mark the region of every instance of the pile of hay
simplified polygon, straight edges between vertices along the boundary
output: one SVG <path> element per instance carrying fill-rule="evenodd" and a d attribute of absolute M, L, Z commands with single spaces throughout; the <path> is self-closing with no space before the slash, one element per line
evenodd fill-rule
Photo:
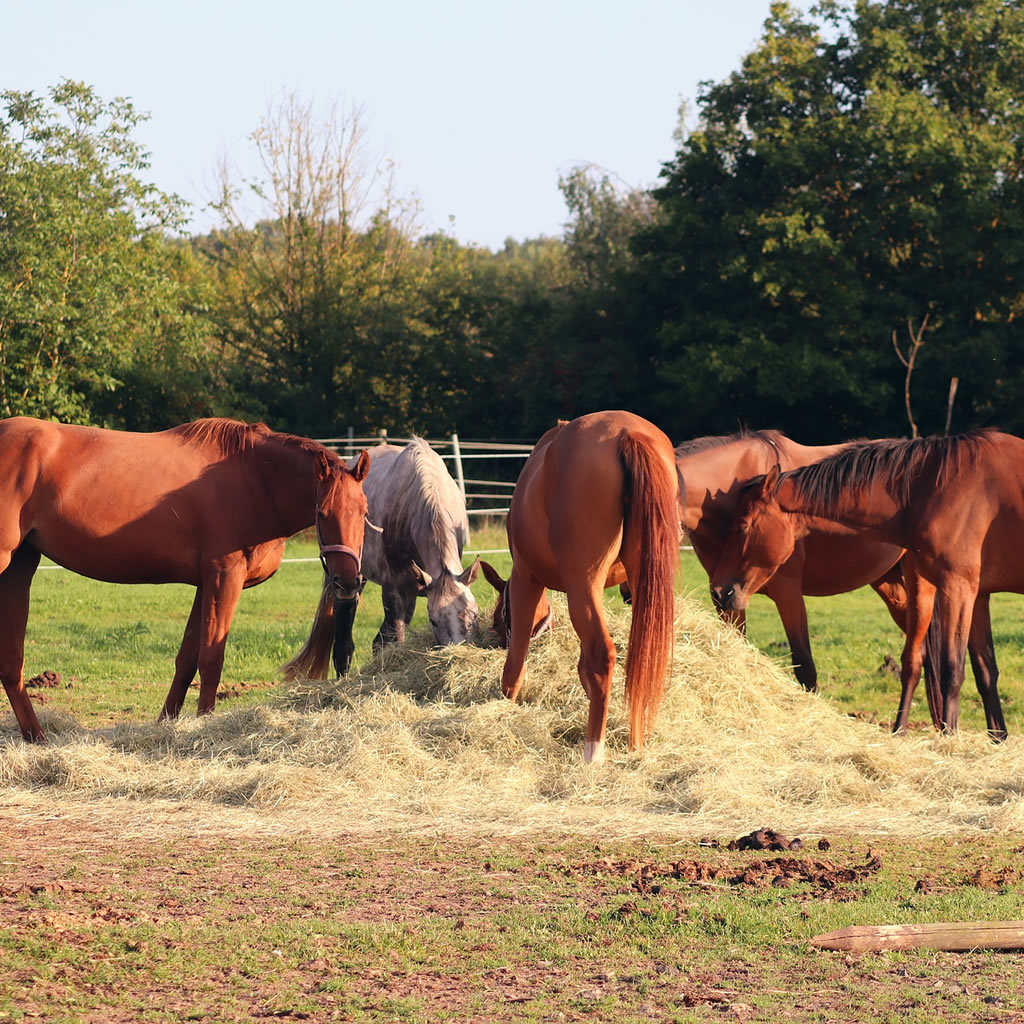
<path fill-rule="evenodd" d="M 826 699 L 804 693 L 784 670 L 692 601 L 679 602 L 672 676 L 652 740 L 642 755 L 628 753 L 621 675 L 615 683 L 605 764 L 588 767 L 581 758 L 587 704 L 577 677 L 578 642 L 555 595 L 556 629 L 533 643 L 522 704 L 512 705 L 497 692 L 504 651 L 471 646 L 432 650 L 423 636 L 376 659 L 350 679 L 294 685 L 266 705 L 166 723 L 87 730 L 57 713 L 42 716 L 51 741 L 36 748 L 11 739 L 0 751 L 0 781 L 23 800 L 52 807 L 112 800 L 231 809 L 270 821 L 276 814 L 318 832 L 388 829 L 509 834 L 537 829 L 586 831 L 605 836 L 738 834 L 762 826 L 805 836 L 863 831 L 907 836 L 1024 828 L 1024 741 L 1017 737 L 998 747 L 979 735 L 890 737 L 876 726 L 849 718 Z M 625 611 L 610 621 L 623 665 L 630 615 Z"/>

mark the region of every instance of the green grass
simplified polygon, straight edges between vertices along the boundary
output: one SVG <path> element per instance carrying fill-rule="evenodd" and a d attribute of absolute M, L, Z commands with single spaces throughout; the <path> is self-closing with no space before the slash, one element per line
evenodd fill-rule
<path fill-rule="evenodd" d="M 915 883 L 925 871 L 946 870 L 952 880 L 978 863 L 1014 861 L 1008 839 L 972 841 L 957 848 L 929 841 L 885 847 L 881 871 L 837 899 L 808 885 L 765 889 L 742 885 L 695 885 L 672 873 L 673 863 L 688 859 L 737 870 L 775 855 L 698 849 L 694 844 L 596 844 L 568 838 L 445 843 L 442 860 L 425 842 L 397 836 L 346 843 L 347 875 L 310 839 L 247 839 L 269 863 L 270 876 L 237 867 L 237 845 L 197 840 L 206 855 L 204 870 L 184 869 L 192 894 L 165 885 L 183 871 L 180 851 L 144 842 L 94 857 L 88 884 L 61 892 L 59 901 L 28 893 L 7 897 L 14 912 L 0 931 L 6 970 L 0 981 L 0 1019 L 95 1020 L 247 1020 L 269 1018 L 370 1021 L 446 1021 L 487 1018 L 515 1022 L 585 1019 L 616 1022 L 746 1020 L 954 1022 L 1016 1019 L 1023 1002 L 1018 957 L 1012 954 L 915 952 L 848 955 L 816 951 L 807 944 L 812 936 L 854 922 L 933 920 L 954 909 L 963 919 L 999 919 L 1022 914 L 1020 892 L 996 892 L 965 885 L 956 905 L 915 894 Z M 864 850 L 846 841 L 822 856 L 841 864 L 863 862 Z M 638 892 L 634 872 L 617 869 L 625 861 L 654 868 L 656 885 Z"/>

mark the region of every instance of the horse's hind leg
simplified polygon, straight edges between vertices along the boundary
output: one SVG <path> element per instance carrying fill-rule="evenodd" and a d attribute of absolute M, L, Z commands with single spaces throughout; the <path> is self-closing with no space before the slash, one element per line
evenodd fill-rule
<path fill-rule="evenodd" d="M 909 556 L 904 555 L 903 559 L 895 564 L 882 576 L 870 584 L 883 601 L 890 616 L 902 633 L 907 634 L 908 623 L 909 589 L 919 585 L 916 576 L 907 581 L 907 576 L 915 571 Z M 927 702 L 933 726 L 941 732 L 942 726 L 942 699 L 938 679 L 938 650 L 937 639 L 940 626 L 933 601 L 930 625 L 924 635 L 921 664 L 924 673 Z M 910 703 L 917 681 L 916 677 L 908 695 L 902 695 L 894 731 L 905 729 L 909 715 Z M 898 725 L 902 716 L 903 726 Z"/>
<path fill-rule="evenodd" d="M 202 602 L 202 588 L 198 587 L 196 592 L 181 644 L 175 662 L 175 674 L 162 710 L 158 720 L 176 719 L 181 711 L 188 689 L 192 682 L 198 669 L 200 637 L 199 625 Z"/>
<path fill-rule="evenodd" d="M 589 708 L 584 749 L 585 762 L 601 762 L 604 757 L 604 741 L 612 679 L 617 653 L 606 625 L 600 591 L 585 587 L 571 589 L 567 595 L 570 618 L 580 639 L 581 651 L 578 667 L 579 678 L 589 699 Z"/>
<path fill-rule="evenodd" d="M 0 648 L 0 676 L 23 737 L 27 742 L 41 742 L 46 738 L 24 685 L 24 645 L 29 609 L 29 598 L 31 581 L 40 559 L 39 552 L 30 546 L 24 544 L 12 553 L 9 566 L 0 576 L 0 619 L 5 625 L 7 643 Z"/>

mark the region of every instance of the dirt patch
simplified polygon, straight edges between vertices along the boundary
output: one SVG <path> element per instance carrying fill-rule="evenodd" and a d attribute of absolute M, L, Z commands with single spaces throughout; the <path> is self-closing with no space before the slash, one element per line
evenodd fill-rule
<path fill-rule="evenodd" d="M 666 880 L 682 881 L 697 886 L 716 885 L 738 887 L 787 889 L 800 884 L 800 897 L 849 901 L 858 898 L 858 893 L 846 887 L 870 878 L 882 869 L 882 858 L 879 850 L 869 849 L 863 863 L 842 863 L 810 857 L 770 857 L 754 859 L 742 865 L 712 863 L 698 859 L 686 859 L 667 863 L 637 859 L 616 861 L 605 858 L 573 865 L 565 870 L 585 874 L 606 874 L 631 879 L 633 890 L 644 895 L 659 895 Z M 727 843 L 726 849 L 737 850 L 774 848 L 760 844 L 765 835 L 763 829 L 756 844 L 741 845 L 743 840 Z M 800 849 L 791 843 L 784 846 L 774 840 L 775 849 Z"/>
<path fill-rule="evenodd" d="M 332 832 L 314 836 L 283 823 L 278 833 L 220 831 L 185 804 L 141 825 L 96 807 L 65 820 L 42 812 L 30 818 L 11 805 L 0 809 L 0 918 L 4 923 L 5 975 L 0 980 L 0 1021 L 26 1018 L 126 1024 L 142 1019 L 232 1022 L 253 1020 L 498 1022 L 654 1020 L 743 1021 L 866 1020 L 874 1004 L 883 1002 L 895 1015 L 924 1006 L 936 1022 L 1006 1020 L 1019 1008 L 990 955 L 923 955 L 915 961 L 804 953 L 785 974 L 786 951 L 729 938 L 715 955 L 707 937 L 730 927 L 725 904 L 744 894 L 765 907 L 795 899 L 794 920 L 815 909 L 807 902 L 855 898 L 884 871 L 891 885 L 890 855 L 837 838 L 830 851 L 728 849 L 735 839 L 707 847 L 688 842 L 684 856 L 669 856 L 655 844 L 596 843 L 570 838 L 527 836 L 505 841 Z M 969 846 L 949 855 L 965 880 L 1013 882 L 1000 857 Z M 898 875 L 910 895 L 915 876 Z M 968 1002 L 984 1012 L 963 1013 Z"/>

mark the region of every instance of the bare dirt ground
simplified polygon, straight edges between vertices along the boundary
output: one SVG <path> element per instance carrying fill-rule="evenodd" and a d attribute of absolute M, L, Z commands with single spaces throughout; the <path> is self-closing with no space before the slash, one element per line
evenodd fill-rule
<path fill-rule="evenodd" d="M 856 902 L 881 876 L 889 852 L 849 840 L 815 843 L 812 849 L 767 830 L 734 839 L 659 846 L 556 838 L 481 839 L 345 834 L 316 835 L 285 819 L 257 834 L 243 829 L 239 815 L 172 809 L 139 821 L 104 810 L 55 815 L 13 804 L 0 807 L 0 945 L 8 965 L 0 989 L 0 1020 L 99 1021 L 391 1020 L 492 1022 L 508 1020 L 1024 1021 L 1024 1008 L 1005 980 L 1023 961 L 1016 955 L 930 953 L 917 959 L 818 953 L 796 961 L 779 949 L 734 950 L 727 958 L 709 954 L 681 932 L 697 917 L 715 928 L 718 896 L 739 891 L 774 895 L 764 912 L 801 916 L 814 901 Z M 965 843 L 940 881 L 923 866 L 900 880 L 909 892 L 928 893 L 930 887 L 1020 888 L 1024 871 L 1004 864 L 995 870 L 988 848 Z"/>

